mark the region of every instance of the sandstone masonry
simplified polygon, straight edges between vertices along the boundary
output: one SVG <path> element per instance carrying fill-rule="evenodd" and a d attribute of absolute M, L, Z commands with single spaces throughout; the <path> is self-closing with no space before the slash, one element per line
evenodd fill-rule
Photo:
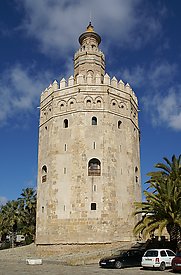
<path fill-rule="evenodd" d="M 85 31 L 79 38 L 80 48 L 74 55 L 74 75 L 67 80 L 62 79 L 59 84 L 56 80 L 41 94 L 40 108 L 38 175 L 37 222 L 36 245 L 111 243 L 134 240 L 133 227 L 136 221 L 132 214 L 134 210 L 133 203 L 141 200 L 140 164 L 138 113 L 138 105 L 137 98 L 130 85 L 118 80 L 114 77 L 110 79 L 109 75 L 105 73 L 105 58 L 99 47 L 102 38 L 94 30 L 91 22 Z"/>

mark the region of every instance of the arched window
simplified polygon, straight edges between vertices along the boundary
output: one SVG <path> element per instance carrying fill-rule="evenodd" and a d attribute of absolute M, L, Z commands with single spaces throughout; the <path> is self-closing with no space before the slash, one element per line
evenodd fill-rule
<path fill-rule="evenodd" d="M 64 128 L 68 128 L 68 119 L 64 119 L 63 126 Z"/>
<path fill-rule="evenodd" d="M 73 109 L 74 107 L 74 102 L 72 100 L 70 103 L 70 109 Z"/>
<path fill-rule="evenodd" d="M 97 125 L 97 118 L 96 117 L 92 117 L 92 125 Z"/>
<path fill-rule="evenodd" d="M 86 102 L 86 105 L 89 109 L 91 106 L 91 100 L 89 98 Z"/>
<path fill-rule="evenodd" d="M 97 100 L 97 107 L 100 108 L 101 106 L 101 100 Z"/>
<path fill-rule="evenodd" d="M 90 160 L 88 164 L 88 176 L 100 176 L 101 174 L 101 164 L 99 160 L 95 158 L 94 158 Z"/>
<path fill-rule="evenodd" d="M 45 164 L 42 168 L 42 183 L 45 182 L 46 182 L 47 178 L 47 167 Z"/>
<path fill-rule="evenodd" d="M 63 103 L 61 103 L 60 108 L 61 111 L 63 111 L 65 107 Z"/>

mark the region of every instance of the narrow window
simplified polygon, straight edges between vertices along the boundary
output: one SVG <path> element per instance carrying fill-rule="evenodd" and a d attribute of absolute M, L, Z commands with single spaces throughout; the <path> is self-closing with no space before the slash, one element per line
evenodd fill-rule
<path fill-rule="evenodd" d="M 44 206 L 42 206 L 42 213 L 44 213 Z"/>
<path fill-rule="evenodd" d="M 92 117 L 92 125 L 97 125 L 97 118 L 96 117 Z"/>
<path fill-rule="evenodd" d="M 136 173 L 135 180 L 137 184 L 139 182 L 138 171 L 138 167 L 136 165 L 135 170 L 135 175 Z"/>
<path fill-rule="evenodd" d="M 46 182 L 47 178 L 47 167 L 45 164 L 42 168 L 42 183 L 45 182 Z"/>
<path fill-rule="evenodd" d="M 96 210 L 96 203 L 91 203 L 91 210 Z"/>
<path fill-rule="evenodd" d="M 94 158 L 90 160 L 88 164 L 88 176 L 100 176 L 101 174 L 101 164 L 99 160 L 95 158 Z"/>
<path fill-rule="evenodd" d="M 70 108 L 73 109 L 74 102 L 72 100 L 70 103 Z"/>
<path fill-rule="evenodd" d="M 93 149 L 96 149 L 96 142 L 93 142 Z"/>
<path fill-rule="evenodd" d="M 65 167 L 64 169 L 64 173 L 65 175 L 67 171 Z"/>
<path fill-rule="evenodd" d="M 67 151 L 67 144 L 65 144 L 64 147 L 64 151 Z"/>
<path fill-rule="evenodd" d="M 122 128 L 121 127 L 122 121 L 118 121 L 118 129 Z"/>
<path fill-rule="evenodd" d="M 93 185 L 93 191 L 96 192 L 97 190 L 97 186 L 95 185 Z"/>
<path fill-rule="evenodd" d="M 65 119 L 63 123 L 63 127 L 66 128 L 68 128 L 68 119 Z"/>

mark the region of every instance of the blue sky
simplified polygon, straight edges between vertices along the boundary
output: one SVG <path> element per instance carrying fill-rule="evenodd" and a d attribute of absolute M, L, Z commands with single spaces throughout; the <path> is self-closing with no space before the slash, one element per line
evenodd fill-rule
<path fill-rule="evenodd" d="M 164 155 L 170 159 L 174 153 L 177 157 L 181 152 L 181 51 L 181 38 L 180 34 L 181 18 L 180 14 L 181 6 L 181 0 L 71 0 L 7 0 L 0 2 L 0 132 L 0 202 L 2 203 L 19 197 L 23 188 L 36 186 L 38 144 L 39 100 L 41 92 L 55 80 L 60 81 L 63 77 L 67 78 L 73 74 L 73 54 L 79 48 L 78 39 L 79 35 L 84 32 L 90 20 L 90 16 L 96 32 L 102 36 L 102 42 L 100 46 L 106 57 L 106 71 L 111 77 L 115 75 L 118 80 L 122 79 L 125 83 L 129 82 L 139 99 L 139 124 L 141 132 L 141 160 L 142 184 L 144 189 L 144 183 L 147 179 L 146 174 L 154 169 L 154 164 L 163 160 Z"/>

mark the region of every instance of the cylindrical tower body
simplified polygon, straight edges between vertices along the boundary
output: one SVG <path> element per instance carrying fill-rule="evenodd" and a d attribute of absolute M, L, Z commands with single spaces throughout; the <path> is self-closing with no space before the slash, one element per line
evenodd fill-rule
<path fill-rule="evenodd" d="M 40 105 L 38 172 L 37 226 L 36 244 L 62 244 L 69 243 L 73 244 L 90 243 L 108 243 L 120 241 L 133 241 L 133 228 L 135 223 L 133 203 L 141 200 L 139 139 L 138 112 L 137 98 L 129 85 L 125 85 L 122 81 L 118 82 L 115 77 L 111 80 L 104 70 L 104 58 L 98 47 L 101 38 L 93 30 L 90 24 L 87 31 L 80 36 L 79 40 L 82 48 L 86 42 L 86 48 L 93 40 L 96 48 L 95 54 L 90 49 L 90 56 L 84 50 L 76 53 L 74 64 L 75 71 L 74 78 L 70 77 L 67 85 L 64 79 L 60 82 L 60 86 L 56 82 L 42 93 Z"/>

